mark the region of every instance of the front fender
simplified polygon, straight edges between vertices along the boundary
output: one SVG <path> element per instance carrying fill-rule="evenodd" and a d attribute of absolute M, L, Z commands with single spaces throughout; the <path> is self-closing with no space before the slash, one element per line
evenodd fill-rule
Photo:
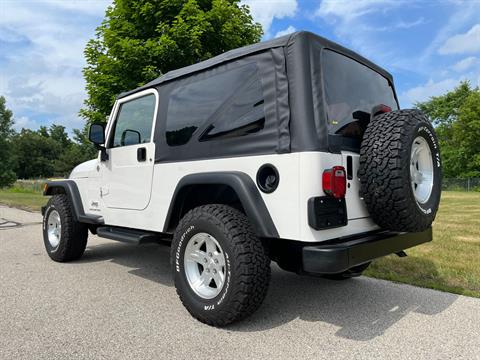
<path fill-rule="evenodd" d="M 45 196 L 51 196 L 57 194 L 66 194 L 69 199 L 72 208 L 72 212 L 75 220 L 79 222 L 84 223 L 99 225 L 104 223 L 103 217 L 98 215 L 85 214 L 80 194 L 78 188 L 76 184 L 73 180 L 55 180 L 53 181 L 48 181 L 46 182 L 43 194 Z M 42 211 L 43 214 L 43 208 Z"/>

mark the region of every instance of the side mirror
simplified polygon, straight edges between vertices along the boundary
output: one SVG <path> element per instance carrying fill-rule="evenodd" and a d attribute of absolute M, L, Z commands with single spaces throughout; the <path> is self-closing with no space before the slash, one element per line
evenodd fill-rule
<path fill-rule="evenodd" d="M 122 133 L 121 139 L 121 143 L 123 147 L 124 146 L 140 144 L 141 138 L 141 133 L 135 130 L 127 129 Z"/>
<path fill-rule="evenodd" d="M 103 124 L 101 124 L 95 123 L 90 125 L 89 134 L 89 139 L 95 146 L 95 148 L 101 152 L 101 161 L 105 161 L 108 160 L 108 154 L 107 154 L 105 146 L 102 145 L 105 144 L 105 128 Z"/>
<path fill-rule="evenodd" d="M 105 143 L 105 130 L 104 125 L 95 123 L 90 125 L 89 134 L 89 140 L 94 144 L 97 146 Z"/>

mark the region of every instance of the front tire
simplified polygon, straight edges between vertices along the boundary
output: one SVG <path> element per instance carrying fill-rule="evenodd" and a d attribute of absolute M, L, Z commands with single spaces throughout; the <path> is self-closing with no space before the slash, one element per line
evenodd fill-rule
<path fill-rule="evenodd" d="M 58 262 L 65 262 L 79 259 L 83 254 L 86 247 L 88 236 L 88 227 L 84 224 L 75 221 L 69 200 L 66 194 L 56 194 L 51 197 L 46 207 L 43 220 L 43 235 L 45 247 L 48 254 L 51 259 Z"/>
<path fill-rule="evenodd" d="M 189 211 L 181 220 L 174 234 L 171 251 L 172 265 L 176 289 L 182 303 L 192 316 L 204 323 L 215 326 L 224 326 L 247 317 L 258 309 L 267 293 L 270 276 L 270 259 L 260 239 L 255 235 L 251 225 L 245 215 L 237 210 L 225 205 L 204 205 Z"/>

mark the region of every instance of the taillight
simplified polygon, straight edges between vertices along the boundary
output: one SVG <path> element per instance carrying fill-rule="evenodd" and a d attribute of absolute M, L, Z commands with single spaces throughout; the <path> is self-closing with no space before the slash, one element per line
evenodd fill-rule
<path fill-rule="evenodd" d="M 322 178 L 323 190 L 326 194 L 335 198 L 343 198 L 346 193 L 346 173 L 344 167 L 340 166 L 335 166 L 330 169 L 324 170 Z"/>
<path fill-rule="evenodd" d="M 387 113 L 392 111 L 392 108 L 388 106 L 383 104 L 379 104 L 379 105 L 374 106 L 371 112 L 372 117 L 376 116 L 380 114 Z"/>

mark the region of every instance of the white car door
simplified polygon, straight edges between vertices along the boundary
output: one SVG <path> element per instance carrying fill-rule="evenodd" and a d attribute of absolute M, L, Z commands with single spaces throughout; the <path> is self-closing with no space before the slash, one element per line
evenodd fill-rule
<path fill-rule="evenodd" d="M 155 145 L 153 140 L 155 124 L 158 108 L 158 92 L 152 88 L 121 99 L 116 104 L 112 122 L 109 126 L 106 143 L 108 160 L 100 162 L 101 182 L 100 193 L 105 205 L 110 208 L 141 210 L 145 209 L 150 201 L 154 163 Z"/>

